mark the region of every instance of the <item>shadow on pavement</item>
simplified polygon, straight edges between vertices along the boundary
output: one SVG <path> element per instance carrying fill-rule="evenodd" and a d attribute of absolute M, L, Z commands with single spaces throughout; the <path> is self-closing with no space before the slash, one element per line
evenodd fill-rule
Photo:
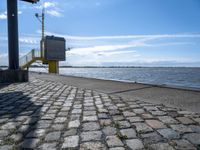
<path fill-rule="evenodd" d="M 42 103 L 20 91 L 21 92 L 17 92 L 0 90 L 0 149 L 26 149 L 33 148 L 35 145 L 37 136 L 36 129 L 35 127 L 40 117 L 40 112 L 42 105 Z M 1 90 L 2 86 L 0 86 Z"/>

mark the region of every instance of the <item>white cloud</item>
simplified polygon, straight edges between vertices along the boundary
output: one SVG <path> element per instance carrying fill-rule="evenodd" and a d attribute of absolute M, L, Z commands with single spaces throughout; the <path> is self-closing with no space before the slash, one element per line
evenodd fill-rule
<path fill-rule="evenodd" d="M 125 55 L 129 54 L 130 56 L 130 53 L 132 57 L 137 57 L 141 56 L 138 54 L 134 54 L 137 52 L 133 50 L 126 51 L 120 50 L 122 51 L 119 50 L 117 51 L 113 51 L 109 52 L 111 51 L 105 52 L 99 52 L 98 55 L 101 56 L 106 56 L 106 57 L 114 55 Z"/>
<path fill-rule="evenodd" d="M 142 35 L 135 35 L 113 36 L 71 36 L 64 34 L 59 34 L 48 32 L 45 33 L 48 35 L 53 35 L 58 36 L 65 37 L 66 41 L 66 47 L 72 47 L 72 49 L 67 53 L 66 58 L 67 62 L 73 65 L 100 65 L 106 62 L 134 62 L 132 61 L 150 63 L 158 61 L 161 62 L 167 61 L 190 62 L 194 59 L 193 57 L 181 57 L 176 55 L 172 56 L 166 56 L 161 54 L 158 56 L 150 56 L 148 58 L 146 54 L 140 53 L 140 49 L 147 49 L 148 46 L 150 51 L 154 49 L 151 47 L 155 47 L 157 49 L 161 48 L 161 51 L 165 50 L 165 46 L 171 46 L 173 50 L 173 45 L 181 45 L 185 44 L 190 45 L 194 45 L 197 40 L 193 40 L 193 38 L 200 39 L 200 34 L 176 34 Z M 40 35 L 26 35 L 24 34 L 20 36 L 20 44 L 25 50 L 25 46 L 28 49 L 35 48 L 39 47 Z M 5 37 L 0 37 L 0 41 L 5 40 Z M 41 31 L 37 31 L 37 33 L 41 33 Z M 197 61 L 196 56 L 194 61 Z"/>
<path fill-rule="evenodd" d="M 28 37 L 22 37 L 24 38 L 19 38 L 19 42 L 26 44 L 39 44 L 39 39 Z"/>
<path fill-rule="evenodd" d="M 0 13 L 0 20 L 8 19 L 7 18 L 7 12 L 6 11 L 2 13 Z"/>
<path fill-rule="evenodd" d="M 7 12 L 5 10 L 4 12 L 0 13 L 0 20 L 4 20 L 7 19 Z M 18 11 L 19 16 L 21 13 L 22 15 L 22 11 Z"/>
<path fill-rule="evenodd" d="M 46 2 L 43 4 L 44 8 L 55 7 L 57 4 L 58 3 L 52 2 Z"/>
<path fill-rule="evenodd" d="M 74 36 L 66 35 L 62 35 L 60 36 L 64 36 L 69 39 L 76 40 L 95 40 L 112 39 L 133 39 L 144 38 L 148 38 L 148 40 L 152 39 L 169 38 L 200 38 L 200 34 L 160 34 L 156 35 L 131 35 L 109 36 Z M 54 33 L 48 32 L 51 34 L 56 34 Z M 57 35 L 59 35 L 58 33 Z"/>
<path fill-rule="evenodd" d="M 39 6 L 35 6 L 36 9 L 40 9 L 40 10 L 44 8 L 45 8 L 46 13 L 51 16 L 56 17 L 61 17 L 62 16 L 62 12 L 61 14 L 62 10 L 58 7 L 58 3 L 56 2 L 52 2 L 48 1 L 46 2 L 45 2 Z"/>
<path fill-rule="evenodd" d="M 55 10 L 47 10 L 46 13 L 54 17 L 61 17 L 62 15 L 59 11 Z"/>
<path fill-rule="evenodd" d="M 95 54 L 99 54 L 104 53 L 104 54 L 108 52 L 110 52 L 111 55 L 113 53 L 114 55 L 113 51 L 122 50 L 120 49 L 125 49 L 135 47 L 137 46 L 133 44 L 131 45 L 109 45 L 95 46 L 91 47 L 77 48 L 72 49 L 69 53 L 73 54 L 82 55 L 90 55 L 91 53 Z M 116 52 L 115 54 L 117 54 Z"/>
<path fill-rule="evenodd" d="M 57 4 L 56 2 L 44 2 L 44 3 L 38 6 L 35 6 L 36 9 L 41 9 L 45 8 L 46 9 L 51 8 L 55 8 Z"/>

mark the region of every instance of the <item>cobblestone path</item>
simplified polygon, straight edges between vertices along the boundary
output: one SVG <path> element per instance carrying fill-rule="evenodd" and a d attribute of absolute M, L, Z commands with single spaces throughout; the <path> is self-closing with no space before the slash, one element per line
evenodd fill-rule
<path fill-rule="evenodd" d="M 172 150 L 176 149 L 183 150 L 193 150 L 200 149 L 200 115 L 186 111 L 154 104 L 143 102 L 132 98 L 132 100 L 124 99 L 89 90 L 80 89 L 60 83 L 50 82 L 39 80 L 32 78 L 29 83 L 16 84 L 12 84 L 4 88 L 0 89 L 0 150 L 15 149 L 43 149 L 47 150 L 60 149 L 100 150 L 125 150 L 123 149 L 132 150 L 144 149 L 151 150 Z"/>

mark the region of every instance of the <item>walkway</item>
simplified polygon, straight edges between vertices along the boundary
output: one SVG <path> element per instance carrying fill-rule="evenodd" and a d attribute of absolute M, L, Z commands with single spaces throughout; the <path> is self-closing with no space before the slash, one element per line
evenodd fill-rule
<path fill-rule="evenodd" d="M 63 82 L 46 81 L 42 78 L 31 75 L 31 80 L 29 83 L 15 84 L 11 84 L 0 89 L 0 149 L 69 149 L 92 150 L 120 150 L 129 149 L 138 150 L 142 149 L 161 150 L 186 149 L 194 150 L 200 148 L 200 115 L 187 111 L 165 106 L 161 104 L 154 104 L 142 101 L 132 96 L 132 99 L 121 98 L 116 95 L 99 92 L 82 88 L 68 85 Z M 112 91 L 108 90 L 109 93 Z"/>

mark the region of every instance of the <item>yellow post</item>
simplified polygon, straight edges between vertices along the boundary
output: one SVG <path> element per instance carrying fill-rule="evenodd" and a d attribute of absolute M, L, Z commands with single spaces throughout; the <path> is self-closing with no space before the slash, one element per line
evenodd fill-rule
<path fill-rule="evenodd" d="M 59 72 L 59 61 L 54 60 L 50 60 L 48 61 L 49 67 L 49 73 L 53 73 L 58 74 Z"/>

